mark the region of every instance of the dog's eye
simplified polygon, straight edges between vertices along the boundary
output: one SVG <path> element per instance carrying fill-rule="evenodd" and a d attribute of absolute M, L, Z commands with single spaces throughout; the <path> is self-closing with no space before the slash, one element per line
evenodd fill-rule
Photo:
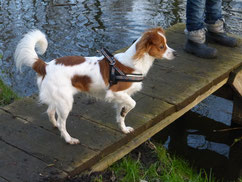
<path fill-rule="evenodd" d="M 160 49 L 163 49 L 164 48 L 163 44 L 161 47 L 160 45 Z"/>

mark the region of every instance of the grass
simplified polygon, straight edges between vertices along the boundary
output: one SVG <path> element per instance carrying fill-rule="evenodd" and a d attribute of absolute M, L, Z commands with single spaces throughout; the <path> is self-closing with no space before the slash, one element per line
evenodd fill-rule
<path fill-rule="evenodd" d="M 152 182 L 156 182 L 160 181 L 165 182 L 211 182 L 215 181 L 210 173 L 209 176 L 203 169 L 198 173 L 193 169 L 189 165 L 186 161 L 177 157 L 171 157 L 164 147 L 156 144 L 156 147 L 152 154 L 155 160 L 150 165 L 146 165 L 139 159 L 134 159 L 129 155 L 125 157 L 120 161 L 114 164 L 110 169 L 115 172 L 116 178 L 118 178 L 118 181 L 129 182 L 136 182 L 142 180 Z"/>
<path fill-rule="evenodd" d="M 2 80 L 0 78 L 0 106 L 3 106 L 11 103 L 16 99 L 18 98 L 17 94 L 12 91 L 11 88 L 10 88 L 4 84 Z"/>
<path fill-rule="evenodd" d="M 208 174 L 203 170 L 198 171 L 194 169 L 184 160 L 180 158 L 175 156 L 171 156 L 163 146 L 159 144 L 153 145 L 152 144 L 153 148 L 149 147 L 145 143 L 130 153 L 119 161 L 115 163 L 102 173 L 93 173 L 90 175 L 79 176 L 70 180 L 70 182 L 78 182 L 82 181 L 93 182 L 216 182 L 212 174 L 213 173 Z"/>
<path fill-rule="evenodd" d="M 141 161 L 136 161 L 129 157 L 129 156 L 127 157 L 126 157 L 118 163 L 111 167 L 111 170 L 115 171 L 116 176 L 121 179 L 119 180 L 125 182 L 128 181 L 139 181 L 141 172 L 142 166 L 140 162 Z"/>
<path fill-rule="evenodd" d="M 0 78 L 0 106 L 2 106 L 7 105 L 11 103 L 16 99 L 18 98 L 17 94 L 12 91 L 10 87 L 6 86 L 2 80 Z M 2 54 L 0 54 L 0 59 L 2 59 Z"/>

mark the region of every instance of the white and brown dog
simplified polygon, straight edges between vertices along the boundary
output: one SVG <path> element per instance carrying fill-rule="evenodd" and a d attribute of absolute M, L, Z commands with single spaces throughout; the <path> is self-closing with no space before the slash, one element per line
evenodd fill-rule
<path fill-rule="evenodd" d="M 18 44 L 14 55 L 16 66 L 20 70 L 22 65 L 27 65 L 37 72 L 37 82 L 39 89 L 39 96 L 40 102 L 48 105 L 47 111 L 49 118 L 53 125 L 59 129 L 66 142 L 70 144 L 75 144 L 79 143 L 79 140 L 70 136 L 66 129 L 66 120 L 72 108 L 73 102 L 73 97 L 76 93 L 81 92 L 87 93 L 95 97 L 104 99 L 115 104 L 117 111 L 117 115 L 116 119 L 119 126 L 124 133 L 129 133 L 133 131 L 133 128 L 125 125 L 125 115 L 136 106 L 136 102 L 130 97 L 136 92 L 141 90 L 142 86 L 142 82 L 119 82 L 109 87 L 109 79 L 110 69 L 108 61 L 105 57 L 92 57 L 70 56 L 55 59 L 47 63 L 40 59 L 36 53 L 35 48 L 37 49 L 38 54 L 42 54 L 46 51 L 48 43 L 44 34 L 38 30 L 33 30 L 25 35 Z M 151 67 L 155 59 L 160 59 L 165 58 L 169 60 L 173 59 L 175 56 L 175 51 L 168 47 L 166 38 L 162 28 L 154 28 L 145 32 L 140 38 L 136 40 L 128 50 L 122 53 L 115 54 L 114 56 L 117 61 L 115 65 L 117 67 L 125 73 L 133 73 L 146 75 Z M 57 113 L 57 119 L 56 121 L 55 114 Z"/>

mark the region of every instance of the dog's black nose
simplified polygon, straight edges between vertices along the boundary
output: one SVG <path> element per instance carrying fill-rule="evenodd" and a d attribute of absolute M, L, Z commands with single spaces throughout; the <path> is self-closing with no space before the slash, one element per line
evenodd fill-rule
<path fill-rule="evenodd" d="M 179 55 L 178 54 L 176 51 L 173 51 L 173 54 L 175 57 Z"/>

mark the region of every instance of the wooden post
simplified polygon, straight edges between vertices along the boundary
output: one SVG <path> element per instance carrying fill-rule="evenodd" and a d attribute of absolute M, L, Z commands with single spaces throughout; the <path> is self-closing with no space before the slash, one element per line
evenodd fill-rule
<path fill-rule="evenodd" d="M 229 83 L 233 89 L 234 90 L 233 103 L 233 109 L 232 118 L 232 122 L 242 125 L 242 66 L 240 67 L 231 73 L 229 81 Z"/>
<path fill-rule="evenodd" d="M 242 97 L 242 66 L 240 66 L 240 67 L 232 72 L 231 72 L 229 80 L 229 83 L 236 93 L 241 97 Z"/>
<path fill-rule="evenodd" d="M 232 122 L 242 125 L 242 98 L 235 95 L 233 98 L 234 98 L 233 105 L 232 121 Z"/>
<path fill-rule="evenodd" d="M 233 98 L 234 92 L 230 85 L 228 84 L 226 84 L 213 93 L 213 95 L 229 100 L 233 101 Z"/>

